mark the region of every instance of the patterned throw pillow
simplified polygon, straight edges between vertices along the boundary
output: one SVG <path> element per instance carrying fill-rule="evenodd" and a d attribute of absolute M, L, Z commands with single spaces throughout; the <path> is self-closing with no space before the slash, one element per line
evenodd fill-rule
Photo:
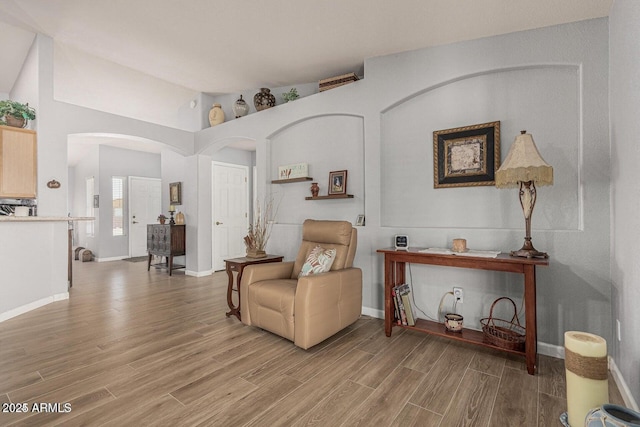
<path fill-rule="evenodd" d="M 298 276 L 300 277 L 327 272 L 329 271 L 335 259 L 336 253 L 336 249 L 325 249 L 318 245 L 311 252 L 307 258 Z"/>

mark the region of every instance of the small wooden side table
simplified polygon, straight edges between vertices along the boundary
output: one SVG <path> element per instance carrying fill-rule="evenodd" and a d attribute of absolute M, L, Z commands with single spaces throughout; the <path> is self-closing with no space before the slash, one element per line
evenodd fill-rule
<path fill-rule="evenodd" d="M 243 257 L 224 260 L 226 265 L 226 270 L 228 278 L 227 300 L 230 311 L 226 313 L 227 318 L 234 314 L 241 321 L 240 304 L 240 287 L 243 271 L 246 266 L 256 264 L 279 262 L 283 261 L 283 256 L 277 255 L 267 254 L 267 256 L 262 258 L 253 258 Z M 233 303 L 232 294 L 234 290 L 238 293 L 238 303 L 236 307 Z M 237 274 L 236 283 L 236 289 L 233 288 L 233 274 L 234 270 Z"/>

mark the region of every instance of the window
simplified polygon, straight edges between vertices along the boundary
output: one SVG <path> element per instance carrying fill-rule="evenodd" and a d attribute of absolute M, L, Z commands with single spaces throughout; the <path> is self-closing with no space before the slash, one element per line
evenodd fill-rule
<path fill-rule="evenodd" d="M 89 217 L 94 217 L 94 177 L 87 177 L 86 180 L 86 215 Z M 94 221 L 86 221 L 86 232 L 87 236 L 94 237 Z"/>
<path fill-rule="evenodd" d="M 124 234 L 124 177 L 120 177 L 112 176 L 112 236 L 123 236 Z"/>

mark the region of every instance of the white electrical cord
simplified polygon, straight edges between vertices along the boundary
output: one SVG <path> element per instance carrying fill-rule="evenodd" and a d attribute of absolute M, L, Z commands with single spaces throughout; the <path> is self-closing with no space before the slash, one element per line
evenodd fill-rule
<path fill-rule="evenodd" d="M 415 297 L 412 282 L 412 276 L 411 265 L 412 264 L 408 263 L 409 275 L 409 284 L 411 291 L 410 293 L 413 304 L 416 309 L 429 320 L 436 322 L 439 322 L 439 320 L 435 319 L 427 314 L 417 305 L 415 301 Z"/>
<path fill-rule="evenodd" d="M 445 297 L 448 295 L 450 295 L 454 296 L 454 302 L 452 308 L 452 312 L 457 314 L 457 300 L 455 297 L 453 292 L 449 291 L 444 294 L 441 299 L 440 302 L 438 310 L 438 320 L 442 314 L 442 309 Z M 443 317 L 442 315 L 443 319 L 440 323 L 444 323 L 444 315 Z"/>

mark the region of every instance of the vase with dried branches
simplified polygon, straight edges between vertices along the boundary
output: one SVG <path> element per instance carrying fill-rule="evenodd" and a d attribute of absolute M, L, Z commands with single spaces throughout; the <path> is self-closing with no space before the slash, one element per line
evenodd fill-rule
<path fill-rule="evenodd" d="M 262 204 L 256 200 L 253 223 L 249 225 L 248 234 L 243 238 L 246 246 L 247 258 L 261 258 L 266 257 L 266 245 L 271 234 L 273 209 L 273 200 L 270 200 Z"/>

